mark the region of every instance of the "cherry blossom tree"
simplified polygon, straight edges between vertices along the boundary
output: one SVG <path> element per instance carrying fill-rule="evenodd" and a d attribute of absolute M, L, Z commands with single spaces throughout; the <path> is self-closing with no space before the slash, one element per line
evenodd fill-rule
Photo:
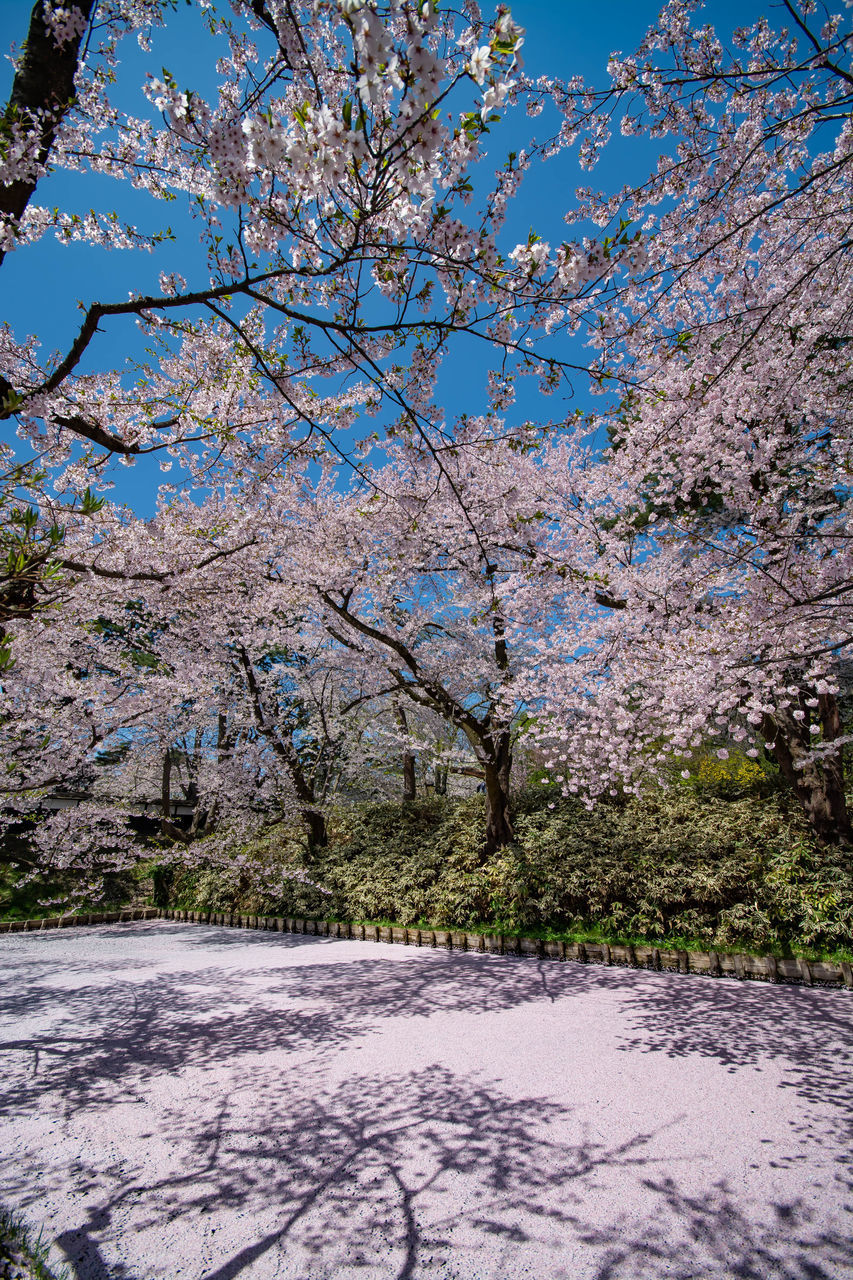
<path fill-rule="evenodd" d="M 513 430 L 494 414 L 454 424 L 452 444 L 437 457 L 424 449 L 414 432 L 391 440 L 365 472 L 363 485 L 344 492 L 327 476 L 314 485 L 288 483 L 271 488 L 263 521 L 270 530 L 270 581 L 302 593 L 314 623 L 337 641 L 346 660 L 363 673 L 360 684 L 376 698 L 426 709 L 465 737 L 473 754 L 472 770 L 484 783 L 486 798 L 484 850 L 492 851 L 513 839 L 510 786 L 514 742 L 529 718 L 530 693 L 522 702 L 515 684 L 540 643 L 566 618 L 570 600 L 554 589 L 554 576 L 547 569 L 548 584 L 533 582 L 549 529 L 548 510 L 555 477 L 561 477 L 581 453 L 572 443 L 530 423 Z M 406 721 L 400 723 L 400 744 L 406 746 Z"/>
<path fill-rule="evenodd" d="M 725 46 L 711 27 L 691 25 L 693 5 L 674 0 L 635 57 L 613 59 L 614 88 L 594 105 L 596 147 L 604 134 L 603 116 L 622 118 L 622 132 L 676 140 L 645 187 L 588 205 L 596 213 L 642 220 L 650 265 L 617 303 L 603 307 L 597 376 L 621 389 L 615 408 L 599 418 L 611 438 L 605 467 L 567 486 L 566 516 L 554 537 L 554 561 L 565 564 L 559 545 L 582 506 L 594 556 L 584 569 L 592 609 L 579 655 L 574 634 L 555 636 L 549 680 L 552 711 L 561 726 L 552 737 L 552 759 L 572 789 L 597 795 L 619 785 L 635 790 L 711 732 L 731 737 L 754 757 L 767 745 L 821 840 L 850 840 L 842 758 L 847 741 L 838 703 L 840 665 L 851 643 L 851 325 L 853 314 L 850 189 L 853 134 L 850 22 L 835 15 L 814 26 L 815 6 L 786 3 L 788 28 L 775 30 L 763 19 Z"/>
<path fill-rule="evenodd" d="M 625 238 L 550 245 L 533 233 L 515 244 L 505 222 L 525 174 L 567 141 L 561 136 L 535 141 L 500 165 L 491 182 L 475 172 L 503 110 L 524 102 L 534 115 L 557 92 L 522 78 L 523 34 L 505 7 L 487 22 L 473 3 L 438 8 L 429 0 L 237 1 L 226 13 L 201 5 L 197 35 L 219 77 L 217 90 L 194 88 L 170 73 L 150 74 L 141 89 L 122 80 L 121 54 L 128 40 L 154 48 L 172 13 L 165 0 L 109 0 L 62 7 L 38 0 L 15 64 L 16 75 L 2 130 L 0 217 L 2 254 L 26 254 L 44 235 L 128 253 L 144 250 L 163 265 L 154 289 L 148 265 L 130 298 L 111 296 L 108 271 L 93 272 L 93 293 L 64 318 L 65 346 L 51 354 L 10 318 L 0 332 L 0 419 L 16 425 L 18 443 L 4 445 L 0 509 L 0 640 L 9 659 L 8 625 L 58 600 L 77 575 L 120 573 L 135 582 L 206 570 L 208 556 L 232 555 L 239 544 L 202 546 L 190 561 L 145 561 L 146 535 L 120 566 L 104 569 L 98 530 L 89 523 L 111 481 L 111 466 L 154 453 L 197 493 L 237 485 L 250 506 L 272 473 L 319 459 L 359 471 L 365 416 L 378 416 L 380 431 L 413 431 L 437 458 L 451 441 L 433 394 L 444 353 L 466 341 L 482 349 L 484 390 L 496 404 L 509 402 L 516 374 L 531 373 L 551 392 L 572 364 L 558 335 L 581 327 L 624 268 L 634 267 L 636 247 Z M 138 195 L 140 219 L 131 227 L 103 208 L 89 215 L 39 201 L 40 185 L 62 171 L 130 184 Z M 138 343 L 118 365 L 105 345 L 111 332 L 130 321 L 138 327 Z M 178 204 L 190 213 L 198 247 L 180 230 L 180 272 L 166 221 Z M 71 551 L 63 547 L 71 523 L 87 531 Z M 179 486 L 162 485 L 161 502 L 170 502 Z"/>
<path fill-rule="evenodd" d="M 230 18 L 205 5 L 201 15 L 221 83 L 211 100 L 172 78 L 148 77 L 140 116 L 129 115 L 109 98 L 118 44 L 133 33 L 145 46 L 169 15 L 161 0 L 124 0 L 60 9 L 38 0 L 7 112 L 2 217 L 4 250 L 19 253 L 48 232 L 107 248 L 144 248 L 168 257 L 170 229 L 145 233 L 104 214 L 86 219 L 34 203 L 43 174 L 67 168 L 128 181 L 156 205 L 184 201 L 194 214 L 201 241 L 198 257 L 182 254 L 182 272 L 161 272 L 160 287 L 119 300 L 101 292 L 85 303 L 83 321 L 63 351 L 43 359 L 36 339 L 4 328 L 0 365 L 5 416 L 51 464 L 64 467 L 61 483 L 81 491 L 104 476 L 108 460 L 158 451 L 182 464 L 193 480 L 208 483 L 223 468 L 242 475 L 280 465 L 305 438 L 342 450 L 346 431 L 364 411 L 411 415 L 427 404 L 446 343 L 464 333 L 501 348 L 507 365 L 555 378 L 566 359 L 541 353 L 534 341 L 553 325 L 553 305 L 597 286 L 617 265 L 568 243 L 555 254 L 534 239 L 507 252 L 498 242 L 508 205 L 544 144 L 508 161 L 471 211 L 473 171 L 493 119 L 525 90 L 517 75 L 522 34 L 505 9 L 488 26 L 472 5 L 463 12 L 405 0 L 237 3 Z M 150 353 L 117 368 L 99 365 L 99 334 L 128 317 L 139 323 Z"/>
<path fill-rule="evenodd" d="M 634 58 L 614 57 L 608 90 L 523 76 L 520 32 L 505 9 L 487 24 L 470 3 L 459 11 L 403 1 L 234 4 L 231 17 L 208 10 L 208 40 L 221 53 L 217 94 L 191 91 L 169 74 L 148 81 L 146 113 L 134 119 L 109 102 L 109 69 L 121 38 L 154 36 L 169 7 L 115 0 L 113 6 L 61 11 L 38 4 L 6 122 L 4 249 L 22 254 L 43 233 L 149 248 L 166 263 L 159 291 L 87 300 L 82 324 L 62 352 L 44 359 L 35 340 L 6 328 L 0 353 L 4 412 L 41 461 L 8 451 L 1 624 L 10 629 L 0 717 L 10 768 L 7 793 L 31 800 L 120 739 L 159 770 L 165 825 L 180 768 L 197 816 L 195 835 L 215 826 L 222 856 L 265 810 L 294 814 L 322 844 L 324 789 L 353 746 L 381 738 L 399 752 L 410 797 L 421 715 L 464 737 L 486 792 L 485 851 L 513 839 L 509 773 L 519 733 L 537 738 L 559 782 L 588 799 L 663 782 L 710 735 L 774 754 L 821 840 L 848 839 L 838 675 L 850 645 L 851 33 L 836 17 L 815 26 L 810 3 L 787 5 L 787 32 L 760 21 L 725 45 L 684 0 L 672 0 Z M 582 196 L 573 217 L 598 223 L 600 237 L 552 245 L 535 234 L 515 245 L 504 221 L 529 165 L 574 142 L 592 164 L 613 123 L 666 149 L 653 176 L 638 189 Z M 44 173 L 64 167 L 110 175 L 169 205 L 174 195 L 195 209 L 202 248 L 178 275 L 170 266 L 168 237 L 35 205 Z M 586 363 L 605 406 L 590 420 L 517 425 L 508 417 L 515 375 L 532 372 L 549 392 L 573 364 Z M 158 516 L 146 523 L 95 497 L 115 457 L 129 461 L 150 450 L 188 481 L 183 494 L 164 485 Z M 491 186 L 473 173 L 495 115 L 514 102 L 562 110 L 561 132 L 508 161 Z M 437 405 L 437 370 L 448 349 L 478 343 L 486 354 L 483 413 L 465 419 Z M 98 364 L 100 331 L 131 317 L 150 351 L 119 367 Z M 74 101 L 48 82 L 49 41 L 66 51 L 54 74 L 73 78 Z M 603 456 L 576 438 L 586 427 L 608 433 Z"/>
<path fill-rule="evenodd" d="M 365 485 L 379 482 L 348 434 L 362 415 L 384 413 L 387 430 L 412 439 L 421 471 L 419 503 L 463 535 L 460 557 L 473 590 L 457 608 L 482 607 L 487 650 L 456 679 L 438 674 L 461 644 L 448 626 L 440 660 L 416 655 L 417 635 L 396 636 L 397 670 L 374 677 L 373 700 L 391 693 L 421 703 L 467 734 L 484 772 L 488 800 L 487 847 L 512 837 L 507 800 L 512 734 L 510 668 L 496 583 L 509 570 L 492 562 L 479 528 L 484 516 L 455 486 L 448 463 L 454 440 L 433 400 L 437 370 L 450 340 L 477 339 L 499 354 L 490 394 L 502 402 L 516 371 L 533 372 L 552 389 L 569 361 L 539 348 L 559 322 L 556 304 L 574 305 L 573 324 L 620 264 L 621 254 L 567 243 L 553 251 L 533 234 L 513 247 L 499 242 L 509 203 L 531 163 L 554 149 L 551 142 L 509 159 L 471 214 L 472 168 L 503 105 L 527 92 L 518 77 L 522 34 L 505 8 L 484 24 L 475 5 L 440 11 L 427 2 L 237 3 L 227 19 L 207 6 L 205 19 L 221 82 L 214 96 L 182 87 L 171 74 L 147 80 L 145 114 L 133 117 L 110 96 L 119 41 L 135 34 L 144 47 L 169 10 L 155 0 L 60 9 L 38 0 L 5 117 L 3 252 L 21 253 L 47 232 L 105 247 L 168 250 L 169 229 L 145 233 L 106 214 L 86 218 L 35 204 L 40 181 L 63 168 L 126 180 L 156 201 L 186 200 L 198 220 L 202 253 L 160 276 L 159 290 L 85 300 L 82 323 L 62 351 L 43 358 L 36 338 L 4 328 L 0 353 L 1 411 L 41 460 L 26 476 L 37 506 L 9 516 L 7 542 L 27 547 L 10 565 L 5 615 L 28 658 L 6 673 L 4 729 L 21 737 L 14 790 L 35 797 L 120 731 L 161 759 L 165 835 L 176 835 L 168 812 L 176 738 L 203 735 L 217 710 L 215 673 L 230 665 L 252 719 L 251 741 L 281 763 L 317 841 L 323 820 L 276 694 L 276 673 L 264 666 L 271 645 L 257 612 L 229 590 L 237 574 L 257 583 L 256 560 L 276 585 L 281 547 L 271 548 L 267 489 L 290 496 L 307 463 L 346 462 Z M 198 515 L 164 488 L 162 513 L 149 526 L 97 508 L 112 457 L 127 461 L 157 451 L 201 491 L 217 486 L 256 518 L 248 522 L 208 501 Z M 347 650 L 364 649 L 366 622 L 331 580 L 303 577 L 321 622 L 345 624 Z M 100 332 L 128 318 L 135 319 L 147 350 L 118 368 L 98 364 Z M 374 561 L 409 521 L 404 494 L 385 511 L 392 533 L 373 522 Z M 421 581 L 438 580 L 447 541 L 428 545 Z M 130 643 L 128 601 L 146 620 L 143 650 Z M 216 606 L 234 625 L 211 628 L 205 593 L 224 590 Z M 59 690 L 50 686 L 63 645 L 86 658 L 66 661 Z M 7 493 L 22 488 L 24 464 L 10 456 Z M 44 481 L 71 500 L 61 512 L 44 495 Z M 194 805 L 208 827 L 217 801 Z M 205 682 L 192 667 L 202 653 L 210 671 Z M 230 734 L 227 725 L 213 752 L 219 763 Z M 398 619 L 390 596 L 388 625 L 412 627 Z M 48 734 L 53 760 L 34 746 Z M 292 512 L 277 510 L 282 527 L 293 527 Z"/>
<path fill-rule="evenodd" d="M 92 794 L 93 804 L 39 826 L 39 851 L 55 826 L 62 840 L 76 820 L 104 842 L 111 811 L 114 831 L 126 831 L 132 818 L 159 808 L 162 857 L 202 865 L 222 858 L 284 822 L 291 832 L 303 826 L 312 847 L 326 843 L 324 805 L 341 781 L 348 787 L 363 770 L 358 763 L 359 710 L 375 700 L 323 630 L 305 625 L 305 600 L 293 589 L 269 581 L 269 561 L 259 554 L 258 541 L 270 542 L 257 513 L 211 497 L 201 508 L 189 501 L 167 507 L 155 521 L 144 522 L 105 508 L 98 518 L 99 538 L 86 581 L 71 578 L 62 601 L 18 622 L 16 654 L 6 673 L 0 709 L 0 737 L 11 765 L 3 785 L 7 805 L 15 814 L 36 816 L 51 793 L 72 789 Z M 208 554 L 200 569 L 196 543 L 211 541 L 211 528 L 217 528 L 227 555 Z M 127 567 L 131 555 L 153 566 L 142 573 Z M 175 800 L 191 812 L 182 822 L 175 817 Z M 259 525 L 258 539 L 246 535 L 251 524 Z M 76 844 L 80 859 L 90 847 Z"/>

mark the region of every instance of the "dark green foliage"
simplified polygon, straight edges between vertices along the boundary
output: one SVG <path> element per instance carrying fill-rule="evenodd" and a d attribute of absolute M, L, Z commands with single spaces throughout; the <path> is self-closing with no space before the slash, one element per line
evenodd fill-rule
<path fill-rule="evenodd" d="M 516 819 L 520 847 L 504 855 L 502 914 L 520 926 L 548 921 L 579 925 L 581 921 L 594 922 L 611 933 L 654 938 L 674 936 L 723 947 L 829 949 L 853 946 L 853 869 L 848 855 L 813 848 L 803 819 L 783 796 L 727 798 L 666 791 L 620 805 L 602 805 L 592 812 L 560 802 L 552 812 L 532 805 Z"/>
<path fill-rule="evenodd" d="M 799 812 L 783 794 L 755 794 L 730 798 L 692 788 L 655 793 L 640 800 L 601 804 L 591 812 L 542 788 L 517 798 L 515 844 L 484 862 L 481 855 L 482 797 L 453 802 L 436 799 L 404 805 L 377 804 L 339 810 L 329 818 L 329 846 L 309 856 L 294 843 L 269 841 L 263 850 L 249 851 L 266 864 L 284 865 L 304 873 L 328 892 L 291 880 L 277 896 L 253 892 L 250 868 L 228 879 L 214 872 L 176 873 L 172 901 L 177 906 L 354 920 L 379 920 L 463 928 L 492 925 L 505 932 L 593 933 L 616 938 L 680 939 L 683 944 L 778 951 L 853 952 L 853 867 L 848 853 L 814 848 Z"/>
<path fill-rule="evenodd" d="M 106 873 L 103 877 L 103 890 L 96 897 L 79 899 L 72 896 L 78 879 L 72 871 L 40 874 L 31 879 L 27 878 L 28 869 L 25 863 L 9 857 L 4 854 L 0 859 L 0 919 L 26 919 L 58 914 L 67 909 L 72 901 L 77 909 L 114 910 L 127 903 L 134 895 L 136 888 L 136 877 L 133 871 Z"/>
<path fill-rule="evenodd" d="M 151 878 L 153 889 L 152 899 L 154 906 L 165 908 L 174 903 L 175 895 L 175 879 L 176 867 L 172 864 L 163 866 L 155 864 L 151 870 Z"/>
<path fill-rule="evenodd" d="M 9 919 L 23 919 L 42 916 L 46 913 L 40 902 L 61 897 L 63 888 L 58 878 L 41 877 L 25 882 L 24 872 L 20 865 L 10 861 L 2 861 L 0 865 L 0 918 Z"/>
<path fill-rule="evenodd" d="M 20 1280 L 68 1280 L 68 1271 L 63 1267 L 58 1273 L 48 1265 L 48 1249 L 42 1240 L 41 1233 L 35 1238 L 19 1215 L 0 1209 L 0 1276 L 20 1277 Z"/>

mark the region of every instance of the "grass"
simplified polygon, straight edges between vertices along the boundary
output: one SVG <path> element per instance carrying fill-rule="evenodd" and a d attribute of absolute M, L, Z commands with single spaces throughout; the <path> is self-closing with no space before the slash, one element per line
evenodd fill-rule
<path fill-rule="evenodd" d="M 24 1280 L 70 1280 L 70 1274 L 64 1266 L 56 1270 L 49 1265 L 49 1246 L 43 1242 L 41 1229 L 36 1237 L 32 1230 L 18 1214 L 0 1208 L 0 1274 L 18 1274 Z"/>
<path fill-rule="evenodd" d="M 521 929 L 496 921 L 461 928 L 420 920 L 404 927 L 398 920 L 384 919 L 345 921 L 327 916 L 325 923 L 348 923 L 367 926 L 456 931 L 480 935 L 501 935 L 506 938 L 528 937 L 543 941 L 616 945 L 653 946 L 663 950 L 707 953 L 711 950 L 724 950 L 703 940 L 674 934 L 654 935 L 609 931 L 593 923 L 582 929 L 551 929 L 533 926 Z M 739 944 L 735 949 L 738 953 L 757 956 L 773 955 L 778 959 L 797 958 L 834 964 L 853 963 L 853 947 L 828 950 L 804 946 L 793 949 L 785 945 L 766 946 L 759 948 Z"/>

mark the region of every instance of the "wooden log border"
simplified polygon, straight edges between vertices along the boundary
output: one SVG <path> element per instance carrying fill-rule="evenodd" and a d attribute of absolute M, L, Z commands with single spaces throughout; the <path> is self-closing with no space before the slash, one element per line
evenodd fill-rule
<path fill-rule="evenodd" d="M 611 966 L 769 982 L 842 987 L 853 990 L 853 965 L 847 962 L 835 963 L 802 959 L 734 953 L 669 950 L 650 945 L 568 942 L 510 935 L 470 933 L 462 931 L 333 922 L 299 918 L 269 917 L 228 912 L 210 912 L 155 908 L 127 908 L 119 911 L 86 913 L 28 920 L 0 921 L 0 934 L 163 919 L 173 921 L 315 936 L 385 942 L 394 944 Z"/>

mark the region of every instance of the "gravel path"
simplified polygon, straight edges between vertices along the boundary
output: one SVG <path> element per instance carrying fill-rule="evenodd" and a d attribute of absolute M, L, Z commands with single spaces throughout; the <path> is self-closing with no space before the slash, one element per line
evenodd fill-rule
<path fill-rule="evenodd" d="M 701 1277 L 776 1280 L 853 1279 L 853 997 L 851 993 L 465 954 L 156 921 L 0 938 L 0 1201 L 42 1224 L 75 1280 L 486 1280 L 696 1280 Z"/>

